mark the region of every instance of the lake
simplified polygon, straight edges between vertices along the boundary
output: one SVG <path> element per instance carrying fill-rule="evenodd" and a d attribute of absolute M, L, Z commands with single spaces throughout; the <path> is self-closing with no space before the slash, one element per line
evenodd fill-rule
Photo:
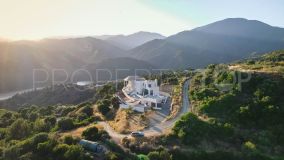
<path fill-rule="evenodd" d="M 0 93 L 0 100 L 3 100 L 8 99 L 12 97 L 17 94 L 20 94 L 26 92 L 32 91 L 35 89 L 24 89 L 26 90 L 21 90 L 15 91 L 4 93 Z M 40 88 L 35 88 L 38 89 L 42 89 Z"/>
<path fill-rule="evenodd" d="M 3 100 L 9 99 L 10 98 L 17 94 L 20 94 L 26 92 L 32 91 L 35 89 L 24 89 L 26 90 L 11 91 L 13 92 L 0 93 L 0 101 Z M 84 86 L 93 84 L 95 82 L 89 81 L 79 81 L 75 83 L 76 85 L 80 86 Z M 96 88 L 97 87 L 103 86 L 101 85 L 96 84 Z M 37 89 L 41 89 L 44 87 L 38 87 L 40 88 L 35 88 Z"/>

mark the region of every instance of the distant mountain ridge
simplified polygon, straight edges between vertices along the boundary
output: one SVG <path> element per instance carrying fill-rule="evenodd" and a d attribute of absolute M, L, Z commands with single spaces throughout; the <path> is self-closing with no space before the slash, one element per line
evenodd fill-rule
<path fill-rule="evenodd" d="M 166 37 L 162 35 L 157 33 L 147 32 L 141 31 L 128 35 L 113 35 L 97 36 L 97 38 L 101 38 L 101 39 L 106 41 L 113 45 L 114 45 L 121 48 L 122 49 L 128 50 L 134 48 L 152 40 L 157 39 L 163 39 Z"/>
<path fill-rule="evenodd" d="M 89 69 L 85 67 L 92 64 L 103 64 L 99 62 L 104 62 L 105 59 L 121 57 L 127 56 L 123 50 L 104 41 L 90 37 L 85 37 L 83 38 L 55 39 L 46 39 L 39 41 L 26 41 L 4 42 L 0 42 L 0 93 L 9 91 L 27 89 L 33 87 L 33 74 L 35 69 L 45 70 L 39 73 L 37 72 L 35 79 L 38 80 L 45 80 L 47 75 L 50 83 L 51 79 L 52 71 L 57 70 L 53 76 L 61 80 L 66 78 L 67 73 L 70 79 L 71 74 L 80 69 Z M 76 79 L 85 79 L 86 74 Z M 111 66 L 111 64 L 105 64 L 103 65 Z M 124 65 L 128 64 L 124 60 Z M 129 60 L 129 64 L 133 62 Z M 136 66 L 130 65 L 129 66 L 135 67 Z M 142 63 L 144 62 L 138 61 Z"/>
<path fill-rule="evenodd" d="M 215 22 L 211 24 L 205 25 L 205 26 L 194 29 L 195 31 L 199 31 L 209 33 L 225 35 L 230 36 L 235 36 L 253 39 L 259 39 L 268 40 L 266 39 L 273 40 L 283 40 L 284 42 L 284 29 L 279 27 L 274 27 L 260 21 L 254 20 L 249 20 L 242 18 L 229 18 L 224 20 Z"/>
<path fill-rule="evenodd" d="M 1 56 L 0 64 L 5 65 L 14 65 L 20 67 L 21 64 L 30 60 L 29 64 L 34 66 L 41 67 L 48 69 L 53 68 L 62 68 L 69 69 L 78 68 L 90 63 L 95 63 L 108 58 L 112 57 L 112 58 L 125 56 L 124 51 L 119 48 L 105 42 L 101 40 L 89 37 L 82 38 L 56 39 L 46 39 L 39 41 L 24 41 L 4 42 L 0 44 L 0 58 Z M 6 62 L 6 64 L 3 63 Z"/>
<path fill-rule="evenodd" d="M 284 28 L 273 27 L 261 22 L 237 18 L 230 18 L 188 31 L 184 31 L 161 40 L 155 40 L 148 42 L 129 51 L 129 54 L 135 58 L 149 62 L 161 68 L 182 68 L 191 67 L 196 68 L 203 67 L 211 63 L 224 63 L 248 57 L 253 54 L 258 54 L 280 49 L 284 49 Z"/>
<path fill-rule="evenodd" d="M 116 68 L 128 69 L 132 70 L 131 75 L 135 69 L 171 69 L 200 68 L 212 63 L 225 63 L 246 58 L 252 55 L 265 53 L 275 50 L 284 49 L 284 28 L 274 27 L 259 21 L 236 18 L 231 18 L 213 23 L 187 31 L 180 32 L 167 38 L 157 33 L 143 32 L 138 32 L 127 36 L 121 35 L 108 35 L 93 37 L 85 37 L 54 39 L 46 39 L 38 41 L 0 41 L 0 93 L 8 91 L 27 89 L 32 87 L 33 69 L 45 69 L 51 75 L 52 70 L 57 69 L 63 69 L 69 74 L 79 69 L 84 69 L 90 71 L 93 75 L 95 69 L 108 69 L 113 73 Z M 66 73 L 58 71 L 55 76 L 65 79 Z M 78 80 L 83 80 L 89 77 L 85 74 L 77 77 Z M 43 81 L 46 75 L 40 75 L 35 78 Z"/>

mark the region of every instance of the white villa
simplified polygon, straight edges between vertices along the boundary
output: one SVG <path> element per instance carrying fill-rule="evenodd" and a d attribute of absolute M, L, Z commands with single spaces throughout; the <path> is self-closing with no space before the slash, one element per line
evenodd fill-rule
<path fill-rule="evenodd" d="M 144 108 L 148 107 L 152 107 L 156 109 L 159 109 L 161 103 L 165 102 L 165 101 L 167 97 L 165 96 L 160 95 L 159 87 L 156 79 L 154 80 L 147 80 L 144 78 L 137 76 L 129 76 L 124 79 L 124 86 L 122 90 L 123 94 L 132 102 L 124 105 L 132 106 L 135 109 L 144 112 Z"/>

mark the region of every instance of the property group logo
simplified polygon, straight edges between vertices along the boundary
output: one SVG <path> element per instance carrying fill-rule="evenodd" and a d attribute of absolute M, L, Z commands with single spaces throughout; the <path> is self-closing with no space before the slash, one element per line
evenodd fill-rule
<path fill-rule="evenodd" d="M 121 69 L 117 68 L 112 70 L 113 69 L 96 69 L 91 71 L 86 69 L 78 69 L 74 71 L 70 72 L 64 69 L 60 68 L 49 70 L 44 69 L 40 68 L 36 68 L 38 69 L 33 69 L 32 78 L 33 85 L 33 89 L 42 88 L 41 86 L 45 86 L 48 84 L 53 90 L 55 85 L 62 85 L 67 89 L 66 85 L 70 84 L 78 84 L 78 82 L 86 83 L 91 84 L 100 84 L 97 86 L 100 86 L 107 83 L 116 83 L 116 87 L 119 82 L 122 82 L 125 77 L 130 75 L 151 77 L 153 75 L 161 75 L 166 72 L 171 72 L 175 75 L 176 74 L 174 71 L 167 69 Z M 83 91 L 88 88 L 86 87 L 78 87 L 75 85 L 74 86 L 78 90 Z M 83 76 L 85 80 L 80 80 Z"/>

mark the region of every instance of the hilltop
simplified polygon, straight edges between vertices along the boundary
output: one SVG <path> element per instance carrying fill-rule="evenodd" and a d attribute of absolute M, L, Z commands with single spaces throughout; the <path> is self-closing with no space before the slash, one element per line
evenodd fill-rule
<path fill-rule="evenodd" d="M 163 39 L 150 41 L 129 51 L 129 54 L 138 59 L 152 63 L 161 68 L 185 68 L 189 67 L 194 68 L 201 68 L 213 63 L 229 63 L 238 60 L 247 58 L 256 55 L 284 48 L 284 28 L 274 27 L 259 21 L 243 19 L 244 18 L 229 18 L 190 30 L 181 32 Z"/>

